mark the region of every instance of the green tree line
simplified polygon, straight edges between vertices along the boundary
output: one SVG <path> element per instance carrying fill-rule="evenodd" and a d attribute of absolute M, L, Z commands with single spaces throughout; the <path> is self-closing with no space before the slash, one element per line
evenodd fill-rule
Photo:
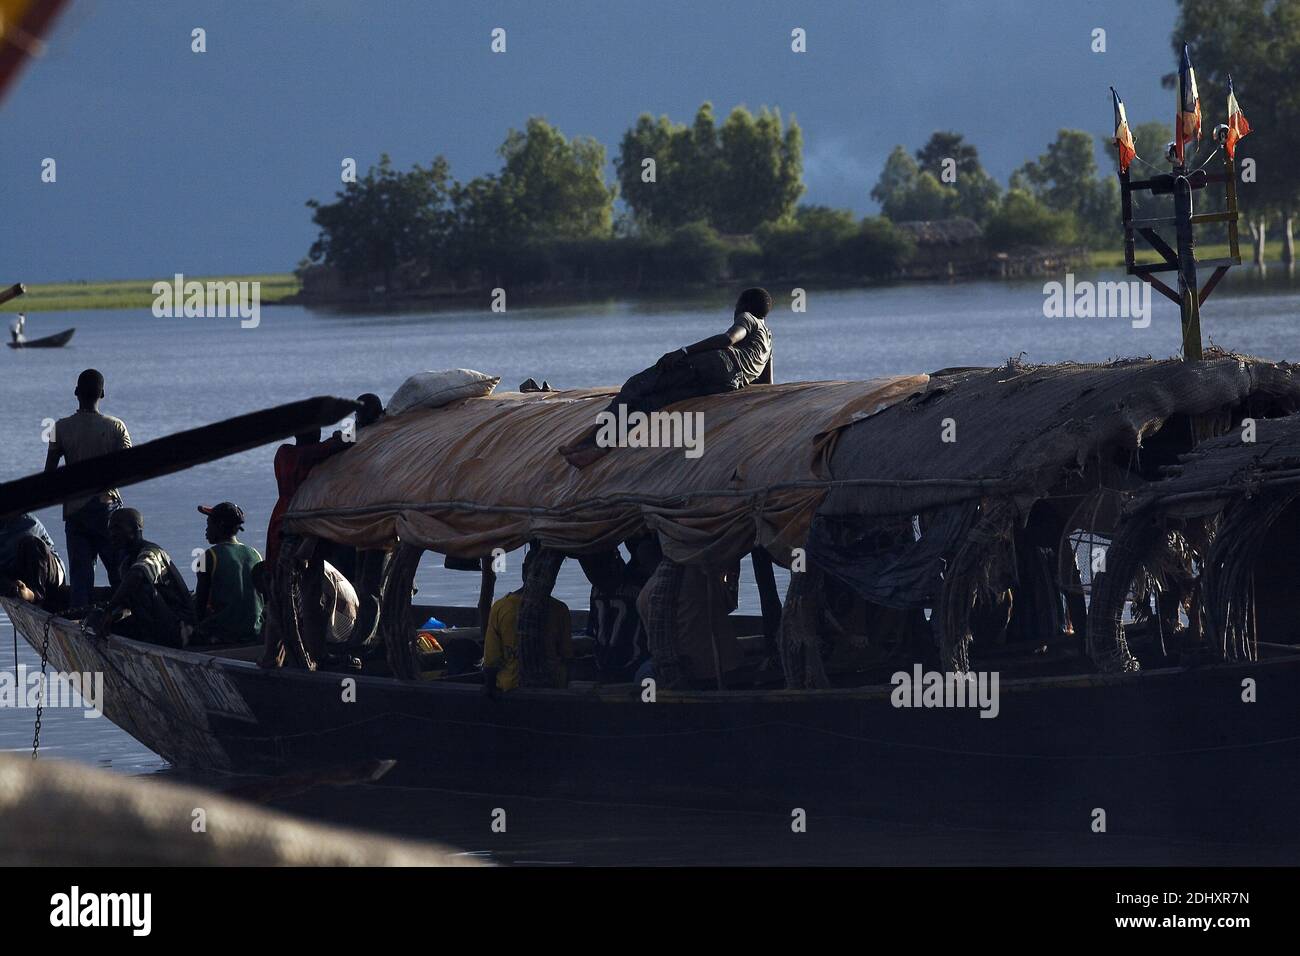
<path fill-rule="evenodd" d="M 859 217 L 848 211 L 802 204 L 802 130 L 775 110 L 735 107 L 720 124 L 706 102 L 688 125 L 645 113 L 625 132 L 613 160 L 614 182 L 608 181 L 606 147 L 590 137 L 568 137 L 541 117 L 530 118 L 523 130 L 510 130 L 499 149 L 499 170 L 464 182 L 455 179 L 444 156 L 402 171 L 387 156 L 337 193 L 333 202 L 309 201 L 319 233 L 307 262 L 326 265 L 345 286 L 389 291 L 476 288 L 512 283 L 645 285 L 737 279 L 826 278 L 856 280 L 899 274 L 916 251 L 901 222 L 967 217 L 981 227 L 987 252 L 1084 246 L 1113 247 L 1119 243 L 1119 198 L 1113 170 L 1099 170 L 1095 150 L 1110 138 L 1064 128 L 1039 156 L 1014 171 L 1005 190 L 982 166 L 977 148 L 956 131 L 938 131 L 916 150 L 895 146 L 870 192 L 882 215 Z M 1153 122 L 1135 128 L 1140 156 L 1162 153 L 1169 127 Z M 615 214 L 620 196 L 626 209 Z"/>

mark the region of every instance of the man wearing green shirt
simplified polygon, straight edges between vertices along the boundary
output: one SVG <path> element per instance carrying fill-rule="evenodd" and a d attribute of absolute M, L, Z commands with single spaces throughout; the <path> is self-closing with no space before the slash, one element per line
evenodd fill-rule
<path fill-rule="evenodd" d="M 263 615 L 263 599 L 253 583 L 253 568 L 263 559 L 255 549 L 238 541 L 235 535 L 244 528 L 244 511 L 233 502 L 222 502 L 214 506 L 199 506 L 198 510 L 207 516 L 206 537 L 211 546 L 206 550 L 197 576 L 196 599 L 197 624 L 195 634 L 196 643 L 224 644 L 251 643 L 260 640 Z"/>

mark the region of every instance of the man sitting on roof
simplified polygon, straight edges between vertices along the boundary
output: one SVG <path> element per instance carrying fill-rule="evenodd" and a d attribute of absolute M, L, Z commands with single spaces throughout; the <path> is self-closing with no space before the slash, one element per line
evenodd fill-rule
<path fill-rule="evenodd" d="M 105 608 L 92 618 L 92 626 L 102 638 L 115 622 L 121 621 L 120 632 L 138 640 L 180 648 L 187 646 L 195 621 L 192 596 L 182 576 L 165 550 L 143 538 L 143 517 L 135 508 L 119 508 L 109 517 L 108 528 L 113 546 L 124 556 L 118 585 Z"/>
<path fill-rule="evenodd" d="M 522 665 L 518 624 L 524 590 L 523 585 L 495 602 L 491 608 L 484 640 L 483 672 L 485 692 L 490 695 L 497 691 L 510 691 L 521 685 Z M 548 596 L 543 640 L 545 659 L 552 686 L 563 687 L 567 685 L 567 660 L 573 657 L 570 613 L 568 607 L 557 599 Z M 528 582 L 530 570 L 538 559 L 539 548 L 530 547 L 523 561 L 523 579 Z"/>
<path fill-rule="evenodd" d="M 198 511 L 208 516 L 204 535 L 211 546 L 205 551 L 196 586 L 195 604 L 198 621 L 196 636 L 201 643 L 224 644 L 252 643 L 260 639 L 264 603 L 253 582 L 252 570 L 262 559 L 256 550 L 238 541 L 235 535 L 244 528 L 244 511 L 232 502 L 222 502 L 214 506 L 199 506 Z"/>
<path fill-rule="evenodd" d="M 58 556 L 53 542 L 42 523 L 32 514 L 20 514 L 11 518 L 0 519 L 0 596 L 22 599 L 56 613 L 66 608 L 70 597 L 64 566 Z"/>
<path fill-rule="evenodd" d="M 620 406 L 626 406 L 628 413 L 656 411 L 688 398 L 737 390 L 755 383 L 772 384 L 772 336 L 765 321 L 772 307 L 771 295 L 763 288 L 750 288 L 742 292 L 736 303 L 732 324 L 727 331 L 665 354 L 655 365 L 630 377 L 605 411 L 617 415 Z M 596 445 L 597 425 L 591 431 L 573 442 L 559 447 L 560 453 L 575 467 L 582 468 L 603 456 L 609 449 Z"/>

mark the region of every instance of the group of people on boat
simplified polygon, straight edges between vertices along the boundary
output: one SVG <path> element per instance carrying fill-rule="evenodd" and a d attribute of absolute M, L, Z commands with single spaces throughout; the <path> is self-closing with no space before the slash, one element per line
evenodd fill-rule
<path fill-rule="evenodd" d="M 206 518 L 205 534 L 209 545 L 196 562 L 197 592 L 193 593 L 167 551 L 145 537 L 144 515 L 135 508 L 124 506 L 119 490 L 109 488 L 99 494 L 67 500 L 62 507 L 69 566 L 65 567 L 48 532 L 36 517 L 25 513 L 0 522 L 0 593 L 29 600 L 49 611 L 79 615 L 98 631 L 115 630 L 147 641 L 180 647 L 196 643 L 224 644 L 258 640 L 261 629 L 264 599 L 253 585 L 253 570 L 262 558 L 255 549 L 237 540 L 245 519 L 243 510 L 231 501 L 197 508 Z M 123 421 L 100 411 L 106 381 L 98 370 L 88 369 L 80 374 L 74 393 L 78 401 L 78 411 L 55 422 L 44 466 L 47 472 L 131 447 L 130 433 Z M 106 600 L 93 604 L 96 568 L 101 562 L 107 573 L 110 591 Z"/>
<path fill-rule="evenodd" d="M 317 430 L 300 434 L 275 452 L 274 469 L 279 497 L 267 523 L 266 559 L 237 537 L 246 524 L 244 510 L 231 501 L 197 508 L 206 518 L 207 549 L 196 560 L 197 586 L 193 593 L 166 549 L 146 538 L 142 511 L 125 506 L 116 488 L 65 502 L 63 509 L 69 565 L 66 570 L 47 531 L 34 516 L 25 514 L 0 523 L 0 593 L 29 600 L 51 611 L 83 617 L 91 627 L 175 647 L 265 642 L 264 667 L 283 661 L 283 644 L 264 625 L 271 578 L 283 541 L 283 518 L 296 492 L 316 465 L 351 448 L 355 437 L 338 432 L 325 441 Z M 617 551 L 580 559 L 592 589 L 588 629 L 601 675 L 627 680 L 659 672 L 675 683 L 710 680 L 737 665 L 741 655 L 726 618 L 737 605 L 739 568 L 719 574 L 664 561 L 654 533 L 642 533 L 625 542 L 630 560 Z M 751 288 L 739 295 L 728 330 L 667 354 L 626 382 L 609 407 L 650 412 L 693 396 L 709 395 L 772 381 L 772 335 L 766 323 L 773 301 L 765 289 Z M 357 648 L 356 627 L 373 634 L 380 598 L 375 568 L 382 568 L 382 556 L 326 542 L 319 593 L 327 644 Z M 88 368 L 76 380 L 77 411 L 55 423 L 45 463 L 47 471 L 131 447 L 131 438 L 124 422 L 99 410 L 105 395 L 104 375 Z M 506 692 L 520 685 L 520 613 L 530 613 L 519 588 L 493 603 L 484 629 L 481 662 L 486 690 Z M 552 683 L 563 686 L 573 649 L 569 608 L 551 597 L 544 610 L 546 667 Z M 575 468 L 585 468 L 608 450 L 595 444 L 596 429 L 558 450 Z M 522 564 L 523 579 L 554 574 L 561 556 L 532 545 Z M 357 398 L 356 429 L 368 428 L 385 414 L 381 399 L 369 393 Z M 652 620 L 674 631 L 672 660 L 657 655 Z M 106 600 L 93 604 L 96 567 L 102 561 L 110 586 Z M 651 606 L 671 609 L 669 614 L 650 614 Z"/>

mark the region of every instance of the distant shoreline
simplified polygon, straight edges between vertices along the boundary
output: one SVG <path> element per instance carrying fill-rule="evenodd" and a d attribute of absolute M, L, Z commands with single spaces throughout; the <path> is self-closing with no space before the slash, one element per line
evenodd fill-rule
<path fill-rule="evenodd" d="M 363 294 L 328 298 L 304 295 L 299 278 L 293 272 L 217 276 L 192 276 L 197 281 L 259 281 L 262 305 L 300 305 L 311 308 L 344 311 L 380 310 L 405 311 L 416 309 L 452 310 L 487 302 L 491 289 L 482 289 L 367 297 Z M 108 309 L 150 309 L 155 299 L 152 288 L 157 278 L 28 284 L 26 294 L 1 306 L 0 311 L 7 314 Z M 731 288 L 743 278 L 727 283 L 685 284 L 631 288 L 617 284 L 598 284 L 520 289 L 515 300 L 529 305 L 576 304 L 628 298 L 670 298 L 674 296 L 705 296 L 716 289 Z M 802 280 L 819 288 L 849 289 L 898 284 L 944 284 L 990 278 L 987 274 L 972 275 L 908 277 L 879 281 L 819 280 L 812 277 Z M 1123 267 L 1122 251 L 1093 251 L 1081 268 L 1114 269 Z M 1229 253 L 1226 244 L 1208 244 L 1197 251 L 1203 258 L 1224 257 Z M 1249 263 L 1249 246 L 1243 245 L 1244 265 Z M 778 278 L 768 284 L 782 284 Z"/>

